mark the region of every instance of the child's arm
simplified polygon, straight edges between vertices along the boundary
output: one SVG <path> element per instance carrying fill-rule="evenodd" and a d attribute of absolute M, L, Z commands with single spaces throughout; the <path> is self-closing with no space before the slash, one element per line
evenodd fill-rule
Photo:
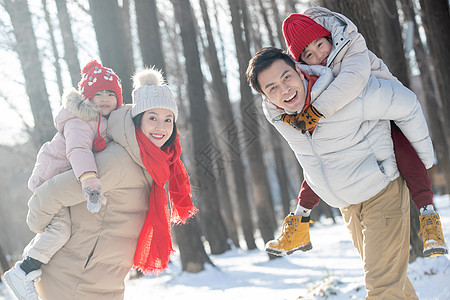
<path fill-rule="evenodd" d="M 348 47 L 341 51 L 346 51 L 340 64 L 340 66 L 334 66 L 333 69 L 339 69 L 339 73 L 335 75 L 335 79 L 314 101 L 313 106 L 326 118 L 331 116 L 349 103 L 359 95 L 367 84 L 371 71 L 371 65 L 368 50 L 364 39 L 362 35 L 358 33 L 354 33 L 352 39 L 349 43 Z"/>
<path fill-rule="evenodd" d="M 64 127 L 64 134 L 66 142 L 66 154 L 76 177 L 79 180 L 82 175 L 89 172 L 93 172 L 97 175 L 97 167 L 92 150 L 93 141 L 97 133 L 89 126 L 89 123 L 80 119 L 72 119 L 67 121 Z"/>
<path fill-rule="evenodd" d="M 93 145 L 93 141 L 97 133 L 90 127 L 89 123 L 79 119 L 71 119 L 64 125 L 64 134 L 66 141 L 66 153 L 75 175 L 82 185 L 82 190 L 87 203 L 87 208 L 90 212 L 95 213 L 99 212 L 102 203 L 106 205 L 106 198 L 103 196 L 101 183 L 97 175 L 97 167 L 92 150 Z"/>

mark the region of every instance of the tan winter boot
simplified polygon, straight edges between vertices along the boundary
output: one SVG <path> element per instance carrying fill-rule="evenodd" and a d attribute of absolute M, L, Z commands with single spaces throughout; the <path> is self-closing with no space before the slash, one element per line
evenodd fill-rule
<path fill-rule="evenodd" d="M 440 219 L 438 213 L 421 216 L 419 216 L 420 220 L 420 229 L 419 234 L 422 238 L 424 246 L 423 255 L 426 257 L 438 256 L 449 253 L 445 244 Z"/>
<path fill-rule="evenodd" d="M 309 226 L 310 222 L 308 217 L 308 222 L 301 222 L 302 218 L 301 216 L 296 216 L 292 213 L 285 218 L 283 224 L 282 233 L 276 240 L 272 240 L 266 243 L 265 247 L 265 251 L 271 254 L 282 256 L 289 255 L 298 250 L 307 251 L 312 249 L 312 245 L 310 241 Z"/>

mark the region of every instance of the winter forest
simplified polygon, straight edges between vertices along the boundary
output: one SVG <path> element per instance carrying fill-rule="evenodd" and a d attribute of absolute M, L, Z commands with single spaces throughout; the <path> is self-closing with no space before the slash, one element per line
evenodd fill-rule
<path fill-rule="evenodd" d="M 177 121 L 183 150 L 182 159 L 189 173 L 195 207 L 200 211 L 187 225 L 172 226 L 172 239 L 177 248 L 180 272 L 200 274 L 214 265 L 214 257 L 236 251 L 260 251 L 259 256 L 268 261 L 277 261 L 277 257 L 264 253 L 262 245 L 279 234 L 282 221 L 295 208 L 303 172 L 289 146 L 263 116 L 260 97 L 249 86 L 245 74 L 250 59 L 261 47 L 274 46 L 286 49 L 281 27 L 283 20 L 293 12 L 301 13 L 309 7 L 322 6 L 345 15 L 355 23 L 365 39 L 369 49 L 382 59 L 396 77 L 417 95 L 425 114 L 435 150 L 435 166 L 428 171 L 437 196 L 450 194 L 450 54 L 450 24 L 449 1 L 442 0 L 156 0 L 0 0 L 0 115 L 0 274 L 4 273 L 20 258 L 24 247 L 34 235 L 26 226 L 27 202 L 31 195 L 27 183 L 40 147 L 56 133 L 53 119 L 61 104 L 61 96 L 67 88 L 76 87 L 80 79 L 80 69 L 93 58 L 112 68 L 122 80 L 124 103 L 131 103 L 132 74 L 152 65 L 162 70 L 167 82 L 174 92 L 180 113 Z M 312 213 L 313 227 L 338 222 L 340 212 L 321 201 Z M 419 230 L 418 211 L 411 204 L 411 263 L 422 256 L 422 241 L 417 234 Z"/>

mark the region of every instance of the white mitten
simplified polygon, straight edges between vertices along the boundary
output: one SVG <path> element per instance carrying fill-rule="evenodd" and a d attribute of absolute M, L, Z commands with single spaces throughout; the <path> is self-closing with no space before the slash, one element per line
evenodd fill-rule
<path fill-rule="evenodd" d="M 97 177 L 92 177 L 90 176 L 84 179 L 81 179 L 82 189 L 84 196 L 87 202 L 87 208 L 90 212 L 94 213 L 98 213 L 101 207 L 101 203 L 106 204 L 106 197 L 102 194 L 101 183 Z"/>

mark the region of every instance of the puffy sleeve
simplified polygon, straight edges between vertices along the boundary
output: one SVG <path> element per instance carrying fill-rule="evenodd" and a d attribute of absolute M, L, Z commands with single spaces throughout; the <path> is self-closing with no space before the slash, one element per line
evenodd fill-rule
<path fill-rule="evenodd" d="M 31 231 L 38 233 L 42 232 L 52 219 L 57 212 L 63 207 L 70 207 L 81 203 L 85 201 L 82 191 L 81 186 L 73 172 L 69 171 L 59 174 L 44 183 L 35 190 L 35 192 L 29 200 L 28 205 L 29 209 L 27 217 L 27 223 Z M 122 156 L 128 156 L 125 150 L 120 146 L 112 142 L 105 150 L 95 155 L 99 166 L 99 174 L 102 185 L 102 192 L 105 194 L 122 184 L 131 184 L 126 181 L 127 174 L 125 173 L 130 167 L 130 161 L 124 160 Z M 107 149 L 111 147 L 115 149 Z"/>
<path fill-rule="evenodd" d="M 363 111 L 364 119 L 369 120 L 377 120 L 381 119 L 394 121 L 414 148 L 427 169 L 433 167 L 434 157 L 434 152 L 433 147 L 425 117 L 419 102 L 413 92 L 399 83 L 390 80 L 378 79 L 372 76 L 369 81 L 367 93 L 363 101 Z"/>
<path fill-rule="evenodd" d="M 346 51 L 341 62 L 339 73 L 335 75 L 335 80 L 321 94 L 314 103 L 315 108 L 326 117 L 329 117 L 352 101 L 362 92 L 368 81 L 371 71 L 371 64 L 367 47 L 364 39 L 362 35 L 354 31 L 351 35 L 351 40 L 348 45 L 341 51 Z"/>
<path fill-rule="evenodd" d="M 77 180 L 84 173 L 89 171 L 98 173 L 96 164 L 92 148 L 93 143 L 96 133 L 87 121 L 76 118 L 70 120 L 65 124 L 63 133 L 66 141 L 66 154 Z"/>

